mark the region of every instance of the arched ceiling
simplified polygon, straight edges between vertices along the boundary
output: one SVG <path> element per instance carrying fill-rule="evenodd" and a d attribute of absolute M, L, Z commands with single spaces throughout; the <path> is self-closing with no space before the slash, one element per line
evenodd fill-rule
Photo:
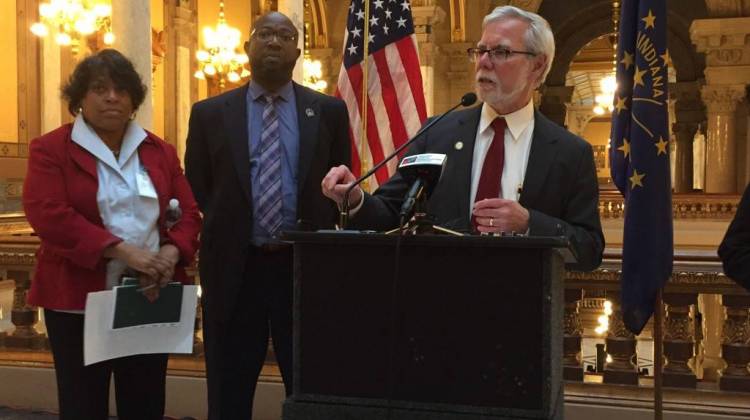
<path fill-rule="evenodd" d="M 542 3 L 539 12 L 549 21 L 555 35 L 557 49 L 554 64 L 546 82 L 548 86 L 564 86 L 571 64 L 578 53 L 593 40 L 612 32 L 612 0 L 570 0 L 563 2 L 547 0 Z M 669 8 L 668 25 L 668 41 L 669 51 L 678 81 L 692 81 L 702 78 L 705 60 L 702 54 L 698 54 L 690 41 L 689 26 L 693 19 L 706 17 L 706 8 L 703 0 L 681 0 L 678 11 L 675 7 Z"/>

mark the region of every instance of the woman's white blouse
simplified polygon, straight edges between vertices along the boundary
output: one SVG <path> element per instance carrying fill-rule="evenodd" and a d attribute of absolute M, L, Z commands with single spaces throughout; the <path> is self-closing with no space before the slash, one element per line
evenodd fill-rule
<path fill-rule="evenodd" d="M 158 199 L 155 189 L 147 172 L 141 164 L 137 150 L 140 144 L 147 136 L 146 132 L 133 121 L 129 123 L 124 136 L 118 159 L 79 113 L 75 120 L 72 132 L 72 140 L 88 151 L 97 158 L 97 172 L 98 180 L 97 201 L 100 214 L 105 228 L 110 232 L 132 245 L 154 251 L 159 249 L 159 232 L 157 223 L 160 212 Z M 126 266 L 122 260 L 112 259 L 107 263 L 106 288 L 110 289 L 118 284 Z"/>

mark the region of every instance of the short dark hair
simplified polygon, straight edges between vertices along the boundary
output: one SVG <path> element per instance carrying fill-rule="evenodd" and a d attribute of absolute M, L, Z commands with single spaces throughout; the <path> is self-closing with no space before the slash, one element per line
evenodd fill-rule
<path fill-rule="evenodd" d="M 72 115 L 76 115 L 93 79 L 105 75 L 111 79 L 115 86 L 128 92 L 135 111 L 142 104 L 146 96 L 147 88 L 143 83 L 141 77 L 136 71 L 131 61 L 118 51 L 114 49 L 103 49 L 97 53 L 87 57 L 77 65 L 67 82 L 62 88 L 62 98 L 68 102 L 68 110 Z"/>

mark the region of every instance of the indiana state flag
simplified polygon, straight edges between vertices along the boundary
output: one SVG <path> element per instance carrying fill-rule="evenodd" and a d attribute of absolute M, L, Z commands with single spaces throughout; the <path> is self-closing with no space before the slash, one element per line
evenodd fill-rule
<path fill-rule="evenodd" d="M 626 327 L 635 334 L 639 334 L 653 313 L 656 295 L 671 275 L 673 256 L 673 238 L 671 188 L 668 140 L 667 44 L 666 0 L 623 0 L 617 54 L 617 89 L 614 100 L 610 152 L 612 178 L 625 199 L 625 211 L 621 283 L 623 319 Z"/>

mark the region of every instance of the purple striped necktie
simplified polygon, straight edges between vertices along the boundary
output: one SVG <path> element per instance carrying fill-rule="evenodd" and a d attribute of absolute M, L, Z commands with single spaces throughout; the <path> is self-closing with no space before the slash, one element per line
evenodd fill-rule
<path fill-rule="evenodd" d="M 263 114 L 263 118 L 261 136 L 259 146 L 260 153 L 259 164 L 259 174 L 260 196 L 258 206 L 256 210 L 256 217 L 261 227 L 271 236 L 275 236 L 282 224 L 282 191 L 281 168 L 281 152 L 279 122 L 274 103 L 278 97 L 263 95 L 260 100 L 265 103 Z"/>

